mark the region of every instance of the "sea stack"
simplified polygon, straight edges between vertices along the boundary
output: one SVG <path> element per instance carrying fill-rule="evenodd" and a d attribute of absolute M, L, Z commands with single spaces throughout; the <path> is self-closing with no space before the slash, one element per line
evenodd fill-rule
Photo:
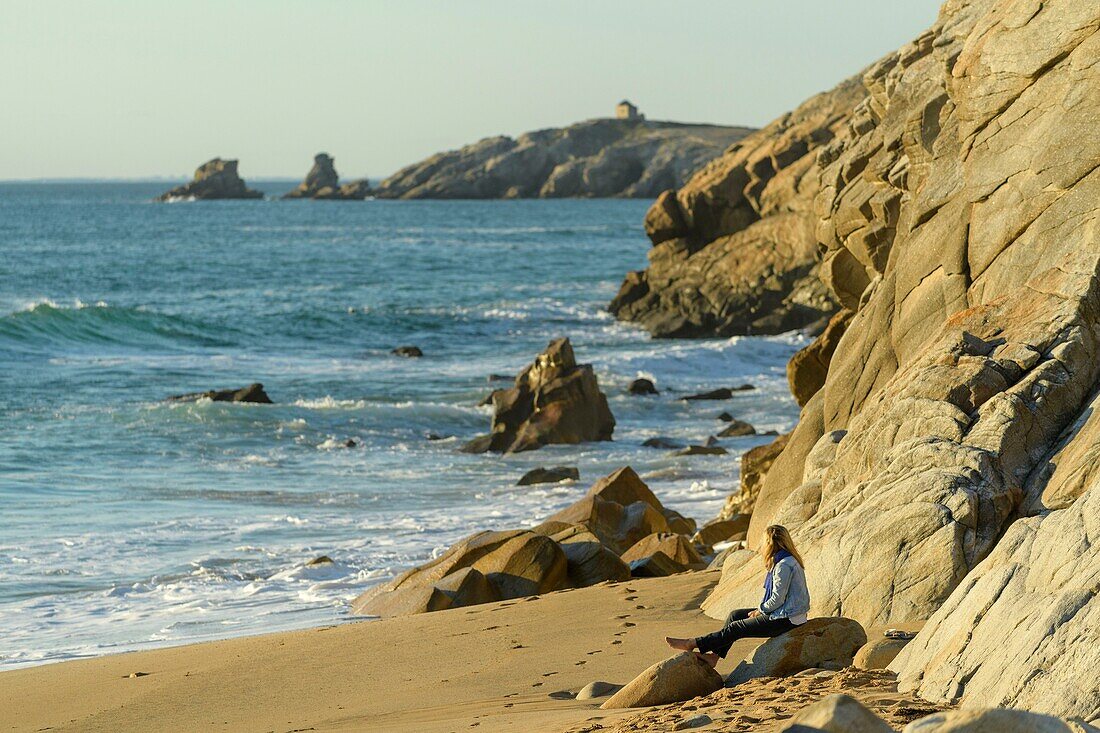
<path fill-rule="evenodd" d="M 224 160 L 220 158 L 213 158 L 196 169 L 192 181 L 172 189 L 158 197 L 155 201 L 229 199 L 258 199 L 263 197 L 263 193 L 248 188 L 244 180 L 238 174 L 238 160 Z"/>
<path fill-rule="evenodd" d="M 357 180 L 341 186 L 334 165 L 334 159 L 326 153 L 321 152 L 315 156 L 313 166 L 299 186 L 282 197 L 286 199 L 300 199 L 304 198 L 334 200 L 363 200 L 372 193 L 367 179 Z"/>
<path fill-rule="evenodd" d="M 549 444 L 572 444 L 584 442 L 611 440 L 615 422 L 604 394 L 600 391 L 595 373 L 590 364 L 577 364 L 569 338 L 560 338 L 551 342 L 545 351 L 517 376 L 513 388 L 493 391 L 489 399 L 494 411 L 490 433 L 470 441 L 462 450 L 473 453 L 492 452 L 510 453 L 536 449 Z"/>

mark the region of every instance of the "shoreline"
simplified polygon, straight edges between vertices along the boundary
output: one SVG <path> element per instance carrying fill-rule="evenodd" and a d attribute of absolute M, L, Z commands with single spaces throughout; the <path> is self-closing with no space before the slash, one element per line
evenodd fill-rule
<path fill-rule="evenodd" d="M 662 638 L 667 633 L 702 634 L 718 624 L 699 610 L 700 601 L 718 581 L 718 571 L 697 571 L 661 578 L 628 580 L 526 598 L 422 614 L 101 656 L 0 672 L 0 730 L 107 731 L 132 730 L 186 731 L 213 728 L 229 731 L 341 731 L 382 730 L 395 732 L 565 730 L 596 719 L 612 722 L 665 709 L 599 710 L 602 699 L 576 700 L 571 695 L 595 680 L 624 684 L 649 665 L 671 655 Z M 760 640 L 747 639 L 737 643 L 718 671 L 728 673 Z M 813 690 L 791 694 L 775 715 L 789 715 L 806 704 Z M 894 700 L 888 688 L 873 690 Z"/>

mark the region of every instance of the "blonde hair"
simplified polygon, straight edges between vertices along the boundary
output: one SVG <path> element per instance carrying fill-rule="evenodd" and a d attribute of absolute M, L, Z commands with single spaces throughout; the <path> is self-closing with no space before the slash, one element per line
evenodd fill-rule
<path fill-rule="evenodd" d="M 781 550 L 786 550 L 804 569 L 805 565 L 801 555 L 795 547 L 793 540 L 789 532 L 783 525 L 769 525 L 765 531 L 765 539 L 763 547 L 763 552 L 766 569 L 770 571 L 774 567 L 776 554 Z"/>

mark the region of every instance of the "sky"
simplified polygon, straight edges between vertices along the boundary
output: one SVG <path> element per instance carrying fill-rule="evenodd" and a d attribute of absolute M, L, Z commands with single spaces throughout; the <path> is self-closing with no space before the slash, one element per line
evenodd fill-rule
<path fill-rule="evenodd" d="M 434 153 L 498 134 L 513 134 L 611 115 L 618 100 L 628 97 L 651 119 L 760 126 L 917 36 L 935 20 L 939 2 L 931 0 L 569 0 L 299 0 L 0 0 L 0 179 L 186 177 L 211 157 L 239 158 L 243 178 L 302 177 L 320 150 L 333 155 L 342 178 L 382 177 Z"/>

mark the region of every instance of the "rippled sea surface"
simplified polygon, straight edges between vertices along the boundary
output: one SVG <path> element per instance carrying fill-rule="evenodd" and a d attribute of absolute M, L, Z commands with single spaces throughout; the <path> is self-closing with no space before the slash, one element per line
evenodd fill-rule
<path fill-rule="evenodd" d="M 639 445 L 654 435 L 699 442 L 722 428 L 715 416 L 724 409 L 764 430 L 789 430 L 798 412 L 786 389 L 784 363 L 804 342 L 801 336 L 666 342 L 614 321 L 604 310 L 626 271 L 645 266 L 644 201 L 340 202 L 264 201 L 151 204 L 165 184 L 0 184 L 0 665 L 17 665 L 329 623 L 347 618 L 348 603 L 356 594 L 478 529 L 529 526 L 582 495 L 592 481 L 624 464 L 633 465 L 667 504 L 702 521 L 712 516 L 738 481 L 738 456 L 767 437 L 727 439 L 728 456 L 677 457 Z M 488 429 L 490 414 L 476 403 L 491 389 L 488 374 L 513 374 L 557 336 L 570 336 L 579 360 L 593 363 L 618 423 L 614 442 L 556 447 L 509 457 L 459 454 L 460 443 Z M 169 394 L 243 385 L 262 381 L 276 405 L 163 402 Z M 515 487 L 518 476 L 537 465 L 578 465 L 580 483 Z M 687 392 L 746 382 L 759 387 L 725 402 L 681 402 Z M 624 394 L 629 380 L 651 376 L 663 393 L 647 399 Z M 405 343 L 422 347 L 423 359 L 397 359 L 389 350 Z M 278 194 L 292 185 L 257 182 L 257 188 Z M 304 566 L 322 553 L 336 560 L 332 565 Z"/>

